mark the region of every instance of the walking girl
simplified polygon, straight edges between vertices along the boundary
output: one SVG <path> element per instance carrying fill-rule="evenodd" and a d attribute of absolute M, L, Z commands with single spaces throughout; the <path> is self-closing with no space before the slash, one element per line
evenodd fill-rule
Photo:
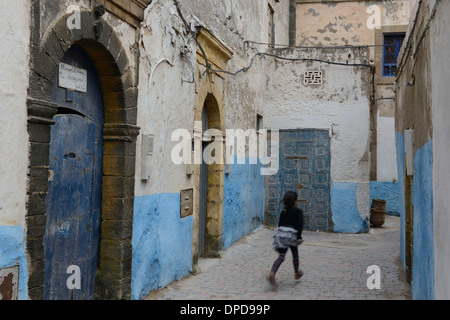
<path fill-rule="evenodd" d="M 272 284 L 276 284 L 275 276 L 281 264 L 284 262 L 286 254 L 289 248 L 292 252 L 295 275 L 295 279 L 299 279 L 303 276 L 303 272 L 299 268 L 299 263 L 298 246 L 303 242 L 302 238 L 303 220 L 303 211 L 297 207 L 298 201 L 298 193 L 293 191 L 288 191 L 282 200 L 284 207 L 280 215 L 278 227 L 274 235 L 273 248 L 279 253 L 279 257 L 275 261 L 267 278 Z"/>

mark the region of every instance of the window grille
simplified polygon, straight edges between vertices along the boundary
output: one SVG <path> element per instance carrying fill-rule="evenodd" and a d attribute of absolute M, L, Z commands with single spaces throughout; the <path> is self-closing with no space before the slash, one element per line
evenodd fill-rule
<path fill-rule="evenodd" d="M 383 76 L 395 76 L 397 71 L 397 61 L 400 50 L 406 34 L 385 34 L 384 37 L 383 63 Z"/>

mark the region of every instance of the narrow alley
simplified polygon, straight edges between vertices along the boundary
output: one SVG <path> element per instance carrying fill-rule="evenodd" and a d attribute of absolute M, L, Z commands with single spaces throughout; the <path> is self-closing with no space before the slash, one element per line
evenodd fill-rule
<path fill-rule="evenodd" d="M 16 0 L 2 6 L 0 14 L 0 112 L 0 300 L 145 300 L 160 305 L 227 300 L 277 301 L 314 300 L 377 300 L 450 300 L 450 216 L 447 200 L 450 194 L 450 88 L 450 0 Z M 278 249 L 294 248 L 283 259 L 272 247 L 274 232 Z M 304 275 L 299 279 L 296 247 L 303 236 L 298 255 Z M 276 286 L 267 279 L 270 271 L 276 272 Z"/>
<path fill-rule="evenodd" d="M 271 248 L 273 229 L 262 227 L 233 245 L 218 259 L 202 259 L 199 263 L 202 272 L 173 283 L 166 288 L 150 294 L 146 300 L 293 300 L 335 300 L 339 299 L 352 300 L 410 300 L 409 286 L 406 282 L 401 267 L 399 253 L 400 217 L 387 216 L 385 225 L 381 228 L 372 228 L 369 233 L 359 234 L 342 234 L 305 231 L 303 237 L 306 241 L 299 247 L 300 267 L 306 274 L 299 280 L 295 280 L 290 253 L 287 254 L 286 259 L 277 274 L 277 284 L 274 288 L 265 278 L 273 262 L 276 258 L 276 254 Z M 367 273 L 367 267 L 377 265 L 381 271 L 381 290 L 367 288 L 367 281 L 371 274 Z"/>

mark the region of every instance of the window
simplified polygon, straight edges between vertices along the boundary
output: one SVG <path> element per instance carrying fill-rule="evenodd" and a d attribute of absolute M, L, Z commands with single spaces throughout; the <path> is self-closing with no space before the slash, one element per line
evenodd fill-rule
<path fill-rule="evenodd" d="M 268 33 L 269 47 L 272 48 L 275 46 L 275 29 L 274 18 L 275 12 L 272 6 L 269 3 L 268 8 L 269 20 Z"/>
<path fill-rule="evenodd" d="M 256 124 L 257 122 L 257 127 L 256 129 L 259 134 L 259 132 L 262 128 L 263 130 L 263 116 L 259 114 L 257 114 L 257 119 Z"/>
<path fill-rule="evenodd" d="M 404 33 L 400 34 L 385 34 L 384 37 L 383 63 L 383 76 L 395 76 L 397 71 L 397 60 L 401 46 L 405 37 Z"/>

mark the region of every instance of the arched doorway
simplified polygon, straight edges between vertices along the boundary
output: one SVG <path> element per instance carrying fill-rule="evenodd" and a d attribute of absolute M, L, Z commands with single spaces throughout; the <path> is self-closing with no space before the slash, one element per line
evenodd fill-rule
<path fill-rule="evenodd" d="M 200 169 L 198 188 L 199 192 L 198 236 L 198 257 L 214 257 L 219 255 L 223 247 L 222 234 L 223 212 L 223 167 L 224 169 L 223 161 L 216 161 L 211 164 L 206 164 L 206 158 L 211 150 L 207 150 L 208 146 L 213 143 L 219 144 L 223 149 L 223 139 L 220 110 L 219 105 L 214 95 L 210 93 L 206 97 L 203 105 L 201 118 L 202 122 L 202 162 Z M 213 156 L 218 158 L 223 157 L 223 152 L 216 154 L 219 150 L 212 148 Z M 216 133 L 220 133 L 220 138 Z M 213 134 L 214 138 L 209 135 Z M 222 139 L 217 141 L 214 139 Z"/>
<path fill-rule="evenodd" d="M 225 93 L 225 77 L 223 73 L 207 70 L 204 66 L 205 58 L 203 54 L 208 53 L 208 61 L 215 69 L 226 70 L 228 62 L 231 58 L 233 53 L 217 38 L 207 30 L 202 29 L 198 35 L 198 40 L 204 50 L 197 50 L 196 104 L 194 116 L 194 141 L 203 140 L 202 118 L 202 114 L 206 114 L 208 129 L 220 131 L 223 145 L 225 151 L 225 105 L 224 101 Z M 203 253 L 199 256 L 208 257 L 220 256 L 223 249 L 223 210 L 224 188 L 224 161 L 213 164 L 203 167 L 203 174 L 200 178 L 201 167 L 197 164 L 195 172 L 195 204 L 193 232 L 193 266 L 198 265 L 199 251 L 199 233 L 200 205 L 206 208 L 204 224 Z M 203 200 L 200 199 L 200 182 L 207 186 L 203 190 Z M 196 145 L 198 149 L 204 147 Z"/>
<path fill-rule="evenodd" d="M 74 44 L 65 54 L 61 62 L 68 66 L 72 66 L 85 71 L 87 76 L 87 92 L 76 91 L 61 87 L 56 75 L 52 92 L 52 100 L 58 107 L 51 130 L 50 161 L 49 167 L 50 175 L 47 198 L 47 222 L 44 240 L 45 260 L 44 299 L 63 300 L 73 299 L 80 300 L 93 299 L 94 294 L 95 276 L 97 268 L 100 230 L 103 154 L 103 139 L 102 135 L 104 116 L 103 94 L 97 70 L 93 61 L 83 48 Z M 72 283 L 67 284 L 67 271 L 72 265 L 79 274 L 79 279 L 74 278 Z"/>

